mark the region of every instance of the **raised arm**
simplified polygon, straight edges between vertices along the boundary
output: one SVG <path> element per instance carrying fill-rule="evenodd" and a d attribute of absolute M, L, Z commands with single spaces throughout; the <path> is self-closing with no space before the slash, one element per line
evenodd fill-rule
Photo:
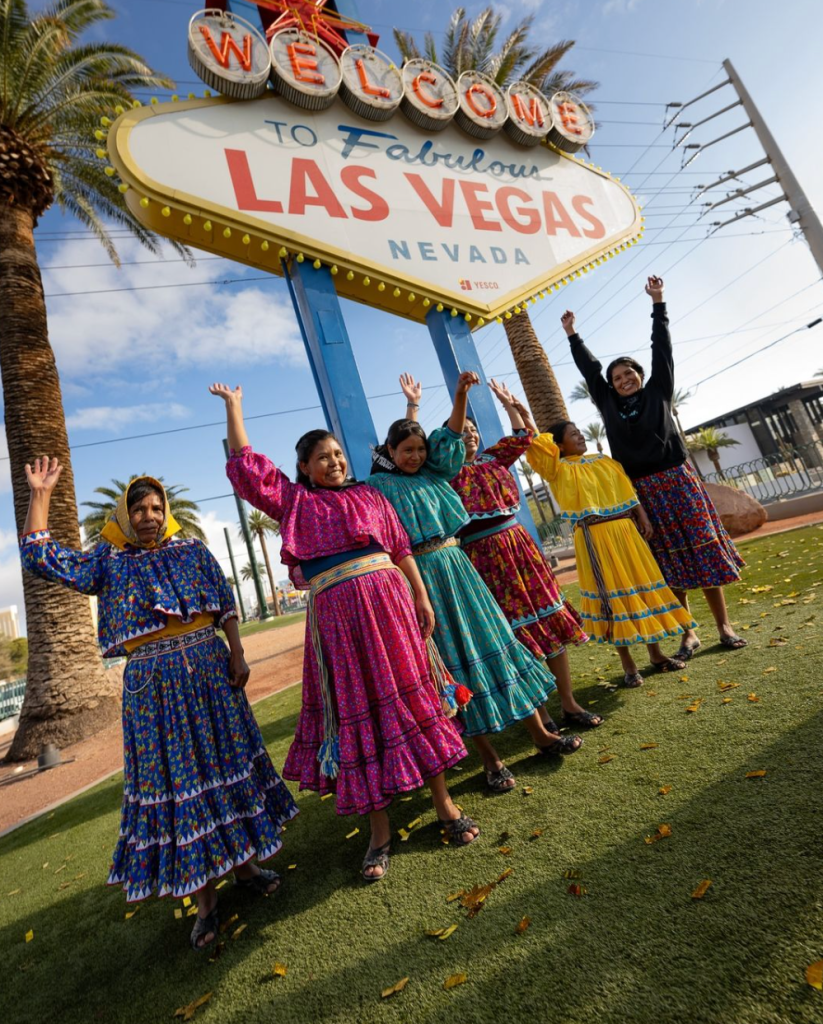
<path fill-rule="evenodd" d="M 453 408 L 447 426 L 455 433 L 462 435 L 465 426 L 468 398 L 468 392 L 471 387 L 480 383 L 479 375 L 472 371 L 467 371 L 460 374 L 455 391 Z"/>
<path fill-rule="evenodd" d="M 222 399 L 225 404 L 227 420 L 227 438 L 230 450 L 234 452 L 240 452 L 242 448 L 249 447 L 249 440 L 245 428 L 243 419 L 242 404 L 243 393 L 240 385 L 233 389 L 229 385 L 215 382 L 208 388 L 211 394 Z"/>
<path fill-rule="evenodd" d="M 560 470 L 561 458 L 558 446 L 554 442 L 553 436 L 548 432 L 537 436 L 526 452 L 526 462 L 544 479 L 550 481 L 555 480 Z"/>
<path fill-rule="evenodd" d="M 651 373 L 648 384 L 656 387 L 670 400 L 674 391 L 674 370 L 672 346 L 666 305 L 664 299 L 664 280 L 660 277 L 652 276 L 648 278 L 645 290 L 652 300 L 652 360 Z"/>
<path fill-rule="evenodd" d="M 602 365 L 586 346 L 576 330 L 575 323 L 575 314 L 568 309 L 561 317 L 561 323 L 569 339 L 573 360 L 584 378 L 595 403 L 599 407 L 606 401 L 609 388 L 602 371 Z"/>
<path fill-rule="evenodd" d="M 57 458 L 36 459 L 33 465 L 26 463 L 25 470 L 28 484 L 30 488 L 30 500 L 23 531 L 24 535 L 48 529 L 48 518 L 51 496 L 62 472 L 62 468 Z"/>
<path fill-rule="evenodd" d="M 522 430 L 527 429 L 524 420 L 514 396 L 506 385 L 498 382 L 493 377 L 489 383 L 489 388 L 500 402 L 509 417 L 512 430 Z"/>
<path fill-rule="evenodd" d="M 422 398 L 422 386 L 419 381 L 415 382 L 413 375 L 406 373 L 402 373 L 399 379 L 400 386 L 403 393 L 407 400 L 406 411 L 406 418 L 416 422 L 418 418 L 421 396 Z"/>
<path fill-rule="evenodd" d="M 501 438 L 497 443 L 484 449 L 484 455 L 493 457 L 499 464 L 509 468 L 524 454 L 532 442 L 537 432 L 528 410 L 511 392 L 507 386 L 492 379 L 488 385 L 508 413 L 512 430 L 512 435 Z"/>

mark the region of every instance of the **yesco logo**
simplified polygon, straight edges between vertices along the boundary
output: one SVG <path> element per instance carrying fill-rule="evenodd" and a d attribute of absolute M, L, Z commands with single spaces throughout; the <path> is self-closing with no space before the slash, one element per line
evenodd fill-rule
<path fill-rule="evenodd" d="M 594 133 L 594 123 L 586 106 L 572 94 L 559 91 L 548 97 L 528 82 L 515 82 L 504 91 L 493 81 L 477 71 L 464 71 L 455 82 L 443 68 L 425 59 L 410 60 L 400 69 L 384 54 L 373 47 L 360 44 L 347 47 L 339 57 L 326 42 L 295 26 L 274 33 L 269 42 L 252 24 L 228 11 L 202 10 L 191 18 L 188 33 L 189 63 L 204 82 L 225 95 L 239 99 L 256 98 L 271 89 L 296 106 L 313 112 L 327 109 L 338 95 L 353 112 L 370 121 L 385 121 L 399 109 L 414 125 L 436 133 L 452 122 L 472 138 L 488 139 L 502 130 L 520 146 L 533 146 L 545 141 L 566 152 L 575 152 L 589 143 Z"/>

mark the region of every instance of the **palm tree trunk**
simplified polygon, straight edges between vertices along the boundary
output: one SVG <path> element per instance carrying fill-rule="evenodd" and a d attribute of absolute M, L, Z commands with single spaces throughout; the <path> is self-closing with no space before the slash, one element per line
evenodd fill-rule
<path fill-rule="evenodd" d="M 711 449 L 707 449 L 707 454 L 712 463 L 719 478 L 724 480 L 726 479 L 720 464 L 719 453 L 717 449 Z"/>
<path fill-rule="evenodd" d="M 45 303 L 33 236 L 32 213 L 21 206 L 5 205 L 0 212 L 0 309 L 4 310 L 0 330 L 0 362 L 17 531 L 22 531 L 30 495 L 23 465 L 44 454 L 58 457 L 65 468 L 51 503 L 49 526 L 56 540 L 79 550 L 81 546 L 75 491 L 59 379 L 52 349 L 49 344 Z M 29 650 L 26 691 L 19 726 L 6 760 L 17 761 L 35 757 L 49 741 L 61 748 L 90 735 L 120 718 L 120 701 L 116 675 L 102 669 L 88 598 L 23 572 Z"/>
<path fill-rule="evenodd" d="M 524 311 L 503 322 L 517 370 L 536 424 L 541 431 L 546 431 L 550 425 L 562 419 L 568 419 L 568 414 L 562 394 L 553 370 L 531 322 L 528 312 Z"/>
<path fill-rule="evenodd" d="M 279 601 L 275 582 L 263 530 L 258 532 L 259 539 L 266 567 L 271 589 L 275 616 L 279 616 L 281 614 Z"/>

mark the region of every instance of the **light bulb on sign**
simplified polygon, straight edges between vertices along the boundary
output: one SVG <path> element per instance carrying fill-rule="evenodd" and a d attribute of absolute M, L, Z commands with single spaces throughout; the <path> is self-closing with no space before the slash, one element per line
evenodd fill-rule
<path fill-rule="evenodd" d="M 164 206 L 161 210 L 161 215 L 166 218 L 170 217 L 171 213 L 170 207 Z"/>
<path fill-rule="evenodd" d="M 267 252 L 269 250 L 270 246 L 268 242 L 269 241 L 263 240 L 261 243 L 261 249 L 263 252 Z"/>
<path fill-rule="evenodd" d="M 191 226 L 193 219 L 191 215 L 187 213 L 183 218 L 183 223 L 187 226 Z"/>

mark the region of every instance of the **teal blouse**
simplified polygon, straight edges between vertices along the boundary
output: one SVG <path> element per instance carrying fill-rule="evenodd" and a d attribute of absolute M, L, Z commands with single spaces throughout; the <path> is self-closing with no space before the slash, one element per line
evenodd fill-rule
<path fill-rule="evenodd" d="M 453 536 L 470 520 L 460 498 L 451 485 L 451 481 L 461 469 L 465 460 L 465 448 L 462 437 L 447 427 L 434 429 L 428 436 L 429 455 L 423 467 L 415 474 L 379 473 L 370 475 L 365 482 L 382 492 L 395 509 L 414 546 L 436 538 L 448 538 Z"/>

